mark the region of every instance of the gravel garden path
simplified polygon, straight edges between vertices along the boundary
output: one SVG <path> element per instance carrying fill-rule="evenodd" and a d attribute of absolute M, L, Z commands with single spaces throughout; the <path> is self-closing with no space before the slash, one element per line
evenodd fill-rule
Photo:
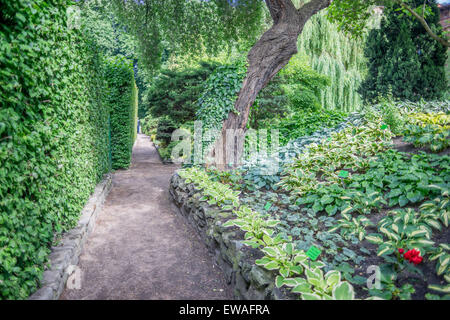
<path fill-rule="evenodd" d="M 169 179 L 177 167 L 173 165 L 163 165 L 155 148 L 148 137 L 139 134 L 133 150 L 132 164 L 128 170 L 119 170 L 114 173 L 112 189 L 105 202 L 104 209 L 99 215 L 94 229 L 85 245 L 78 266 L 81 270 L 81 289 L 65 289 L 60 299 L 233 299 L 232 291 L 225 281 L 222 272 L 213 262 L 212 257 L 194 230 L 177 211 L 169 197 L 168 188 Z"/>

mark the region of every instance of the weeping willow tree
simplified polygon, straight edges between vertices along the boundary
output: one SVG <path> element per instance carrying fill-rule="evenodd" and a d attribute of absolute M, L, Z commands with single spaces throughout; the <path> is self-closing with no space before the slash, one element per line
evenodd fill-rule
<path fill-rule="evenodd" d="M 366 60 L 364 56 L 364 42 L 366 37 L 366 33 L 362 33 L 360 38 L 351 37 L 347 34 L 338 30 L 337 25 L 329 21 L 325 12 L 321 12 L 310 19 L 306 24 L 299 38 L 298 43 L 299 52 L 308 56 L 311 67 L 316 71 L 329 77 L 331 81 L 331 83 L 326 90 L 322 90 L 320 94 L 322 106 L 327 109 L 337 109 L 347 111 L 353 111 L 359 109 L 362 103 L 362 99 L 357 91 L 366 74 L 367 70 Z M 371 26 L 375 26 L 380 17 L 375 13 L 371 20 Z"/>

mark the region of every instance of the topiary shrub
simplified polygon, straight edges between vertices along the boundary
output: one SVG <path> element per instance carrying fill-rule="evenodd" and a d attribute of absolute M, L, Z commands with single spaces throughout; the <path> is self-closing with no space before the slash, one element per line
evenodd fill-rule
<path fill-rule="evenodd" d="M 111 110 L 111 147 L 112 169 L 127 168 L 131 161 L 131 155 L 135 137 L 135 133 L 137 126 L 136 122 L 137 112 L 137 91 L 134 79 L 134 73 L 132 65 L 128 60 L 120 56 L 117 56 L 106 59 L 106 77 L 109 89 L 108 100 Z"/>
<path fill-rule="evenodd" d="M 55 233 L 70 229 L 76 225 L 80 212 L 97 183 L 110 168 L 108 144 L 109 128 L 108 123 L 109 109 L 105 99 L 103 67 L 95 45 L 84 36 L 83 29 L 68 29 L 66 9 L 73 2 L 62 0 L 24 0 L 18 1 L 0 0 L 0 77 L 0 299 L 24 299 L 38 287 Z"/>

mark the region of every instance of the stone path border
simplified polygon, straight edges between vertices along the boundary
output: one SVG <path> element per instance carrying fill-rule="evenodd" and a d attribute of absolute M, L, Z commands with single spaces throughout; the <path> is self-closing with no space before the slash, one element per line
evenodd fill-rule
<path fill-rule="evenodd" d="M 173 200 L 180 212 L 196 230 L 209 249 L 215 255 L 215 260 L 224 273 L 226 278 L 227 283 L 231 284 L 236 298 L 244 300 L 292 300 L 297 298 L 283 288 L 280 289 L 275 286 L 275 278 L 277 273 L 269 271 L 250 262 L 255 260 L 255 256 L 247 250 L 244 250 L 244 245 L 241 240 L 234 240 L 236 233 L 228 228 L 222 227 L 223 222 L 231 218 L 231 213 L 224 212 L 216 206 L 211 206 L 206 203 L 199 200 L 202 196 L 201 192 L 194 188 L 194 184 L 188 184 L 176 173 L 171 177 L 169 191 Z"/>
<path fill-rule="evenodd" d="M 49 257 L 50 269 L 44 271 L 41 286 L 38 290 L 29 297 L 29 300 L 58 300 L 64 289 L 68 278 L 74 266 L 78 264 L 80 254 L 89 235 L 93 229 L 99 212 L 101 211 L 106 197 L 111 189 L 112 183 L 112 178 L 111 174 L 107 174 L 101 182 L 96 187 L 92 195 L 83 209 L 77 227 L 63 234 L 62 238 L 57 246 L 51 247 L 51 253 Z"/>

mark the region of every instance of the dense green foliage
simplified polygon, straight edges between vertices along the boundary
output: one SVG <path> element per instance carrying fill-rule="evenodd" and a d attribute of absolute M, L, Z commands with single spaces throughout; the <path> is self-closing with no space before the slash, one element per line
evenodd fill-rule
<path fill-rule="evenodd" d="M 289 106 L 292 111 L 307 110 L 316 110 L 321 108 L 322 104 L 320 100 L 321 94 L 330 84 L 330 79 L 326 76 L 318 73 L 309 66 L 307 56 L 297 54 L 293 57 L 291 59 L 287 66 L 283 68 L 280 74 L 284 79 L 284 83 L 282 86 L 287 97 Z"/>
<path fill-rule="evenodd" d="M 134 74 L 132 66 L 129 61 L 121 57 L 117 57 L 107 60 L 106 77 L 109 87 L 108 102 L 111 108 L 111 147 L 112 169 L 127 168 L 131 161 L 131 152 L 135 140 L 137 127 L 136 121 L 137 117 L 137 89 L 134 80 Z"/>
<path fill-rule="evenodd" d="M 249 118 L 249 128 L 258 129 L 266 126 L 266 123 L 270 123 L 274 118 L 279 118 L 287 116 L 291 112 L 288 104 L 288 100 L 284 88 L 283 90 L 284 78 L 278 74 L 267 84 L 267 86 L 260 91 L 250 111 Z"/>
<path fill-rule="evenodd" d="M 92 36 L 88 19 L 81 19 L 80 29 L 73 28 L 77 22 L 72 20 L 66 11 L 71 2 L 63 0 L 48 1 L 29 0 L 25 1 L 2 1 L 0 33 L 1 38 L 0 57 L 1 74 L 0 105 L 0 298 L 11 299 L 24 299 L 37 288 L 54 236 L 75 226 L 82 208 L 96 185 L 111 168 L 127 165 L 126 160 L 130 158 L 132 144 L 136 135 L 137 90 L 134 83 L 133 70 L 131 66 L 118 63 L 105 62 L 102 56 L 103 49 L 97 45 L 96 38 Z"/>
<path fill-rule="evenodd" d="M 385 95 L 391 92 L 394 97 L 404 100 L 416 101 L 423 98 L 429 100 L 442 98 L 447 86 L 444 67 L 447 56 L 447 49 L 429 36 L 419 22 L 398 11 L 398 6 L 385 7 L 385 15 L 382 20 L 380 28 L 372 30 L 368 38 L 365 52 L 369 65 L 368 75 L 361 87 L 360 91 L 365 100 L 374 100 L 380 95 Z M 439 23 L 439 11 L 435 1 L 427 1 L 431 11 L 427 16 L 427 23 L 441 36 L 443 31 Z M 414 0 L 417 7 L 424 3 L 420 0 Z"/>
<path fill-rule="evenodd" d="M 54 233 L 69 229 L 75 225 L 82 208 L 96 184 L 110 168 L 108 145 L 108 121 L 109 107 L 105 102 L 103 70 L 97 48 L 82 36 L 79 30 L 69 30 L 66 26 L 67 21 L 66 10 L 68 2 L 63 0 L 45 1 L 38 0 L 20 1 L 2 1 L 0 32 L 1 41 L 0 54 L 0 260 L 0 298 L 10 299 L 17 298 L 24 299 L 37 287 Z"/>
<path fill-rule="evenodd" d="M 290 141 L 300 137 L 310 135 L 322 128 L 333 127 L 344 121 L 346 113 L 331 110 L 321 109 L 313 111 L 309 110 L 299 111 L 289 117 L 283 118 L 277 121 L 273 121 L 266 129 L 278 129 L 279 131 L 280 144 L 285 145 Z"/>
<path fill-rule="evenodd" d="M 175 0 L 157 1 L 153 0 L 131 1 L 113 0 L 113 4 L 120 19 L 128 25 L 139 41 L 139 56 L 142 61 L 150 70 L 161 65 L 164 52 L 170 52 L 181 56 L 191 54 L 201 54 L 205 52 L 211 55 L 233 46 L 235 42 L 253 43 L 261 32 L 264 15 L 264 2 L 252 0 L 228 1 L 219 0 L 205 1 L 183 1 Z"/>
<path fill-rule="evenodd" d="M 181 124 L 185 122 L 193 119 L 198 108 L 197 101 L 203 89 L 203 83 L 214 70 L 217 65 L 204 62 L 206 63 L 200 63 L 200 67 L 196 68 L 189 68 L 182 70 L 162 70 L 160 74 L 154 78 L 146 93 L 145 104 L 141 107 L 154 117 L 160 117 L 166 115 L 177 124 Z"/>
<path fill-rule="evenodd" d="M 140 118 L 141 132 L 144 134 L 149 136 L 152 140 L 156 140 L 156 134 L 159 120 L 158 118 L 154 118 L 150 115 L 148 115 L 141 119 Z"/>
<path fill-rule="evenodd" d="M 234 109 L 234 104 L 241 87 L 246 71 L 245 63 L 242 60 L 237 62 L 220 66 L 210 75 L 204 84 L 202 92 L 198 100 L 199 107 L 196 116 L 196 120 L 202 121 L 202 127 L 205 132 L 209 130 L 213 131 L 221 129 L 223 120 L 227 118 L 228 114 Z M 212 136 L 208 137 L 205 134 L 203 141 L 206 145 L 215 140 L 215 136 L 212 131 Z"/>
<path fill-rule="evenodd" d="M 298 41 L 300 55 L 307 56 L 307 61 L 315 71 L 328 77 L 330 82 L 326 90 L 321 90 L 319 96 L 321 105 L 326 109 L 337 109 L 343 111 L 353 111 L 357 110 L 361 107 L 362 103 L 360 96 L 357 92 L 361 82 L 364 78 L 367 71 L 366 61 L 364 55 L 364 34 L 359 38 L 352 38 L 347 34 L 338 30 L 337 25 L 328 21 L 325 12 L 314 15 L 307 23 Z M 372 24 L 376 24 L 377 16 L 372 17 Z"/>
<path fill-rule="evenodd" d="M 254 188 L 258 177 L 254 176 L 247 181 L 250 170 L 248 165 L 231 172 L 204 171 L 194 168 L 179 173 L 205 195 L 200 200 L 217 206 L 231 215 L 231 220 L 224 223 L 223 227 L 236 227 L 243 231 L 240 236 L 244 244 L 261 250 L 263 257 L 255 260 L 255 264 L 278 273 L 275 284 L 297 294 L 303 299 L 338 299 L 340 290 L 344 290 L 347 299 L 359 298 L 406 299 L 448 299 L 450 260 L 448 241 L 449 199 L 449 158 L 446 152 L 438 155 L 422 152 L 411 147 L 406 153 L 395 150 L 402 147 L 395 144 L 395 137 L 407 133 L 409 124 L 432 124 L 446 129 L 448 125 L 448 103 L 422 104 L 386 102 L 366 109 L 362 121 L 357 125 L 334 128 L 330 136 L 322 135 L 317 140 L 314 136 L 301 138 L 310 142 L 293 160 L 281 162 L 283 173 L 280 183 L 274 178 L 271 183 L 281 185 L 282 189 L 271 188 L 265 183 L 262 188 Z M 367 267 L 374 264 L 380 267 L 380 287 L 367 289 Z M 321 250 L 319 260 L 309 263 L 304 253 L 313 245 Z"/>
<path fill-rule="evenodd" d="M 80 5 L 82 12 L 84 23 L 89 27 L 85 30 L 95 42 L 103 54 L 109 56 L 122 55 L 131 60 L 138 60 L 137 49 L 137 42 L 130 34 L 125 31 L 126 27 L 119 22 L 117 18 L 113 13 L 110 2 L 106 1 L 82 1 Z"/>

